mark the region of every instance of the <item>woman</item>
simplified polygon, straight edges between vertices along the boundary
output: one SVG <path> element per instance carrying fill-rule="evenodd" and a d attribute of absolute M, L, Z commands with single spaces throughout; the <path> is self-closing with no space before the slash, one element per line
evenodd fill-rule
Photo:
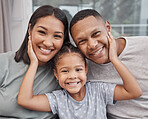
<path fill-rule="evenodd" d="M 33 48 L 39 62 L 39 66 L 37 70 L 37 73 L 35 77 L 34 88 L 33 87 L 34 93 L 35 94 L 42 94 L 59 88 L 59 86 L 55 79 L 53 72 L 50 65 L 51 65 L 50 61 L 60 49 L 62 47 L 63 43 L 69 42 L 68 27 L 68 22 L 66 17 L 63 11 L 57 8 L 47 5 L 46 5 L 37 9 L 33 14 L 30 19 L 28 26 L 28 30 L 26 34 L 25 38 L 20 48 L 16 53 L 13 52 L 9 52 L 0 54 L 0 118 L 34 118 L 38 119 L 49 118 L 53 118 L 57 117 L 51 113 L 49 113 L 33 111 L 28 110 L 21 107 L 17 104 L 17 97 L 19 89 L 20 86 L 26 72 L 30 63 L 30 62 L 27 51 L 28 41 L 29 37 L 31 39 Z"/>

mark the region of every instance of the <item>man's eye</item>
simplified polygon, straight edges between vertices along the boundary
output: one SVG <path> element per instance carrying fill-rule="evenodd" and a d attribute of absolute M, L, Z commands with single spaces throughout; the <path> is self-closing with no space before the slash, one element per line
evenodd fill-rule
<path fill-rule="evenodd" d="M 78 45 L 82 45 L 86 43 L 86 40 L 82 40 L 78 42 Z"/>
<path fill-rule="evenodd" d="M 94 37 L 100 35 L 100 33 L 102 32 L 98 31 L 96 32 L 91 36 Z"/>

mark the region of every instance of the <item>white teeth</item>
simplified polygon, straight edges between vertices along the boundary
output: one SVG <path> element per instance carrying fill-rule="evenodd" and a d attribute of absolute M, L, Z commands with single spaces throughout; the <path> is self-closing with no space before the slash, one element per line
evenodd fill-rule
<path fill-rule="evenodd" d="M 70 85 L 77 85 L 78 83 L 79 82 L 75 82 L 71 83 L 67 83 Z"/>
<path fill-rule="evenodd" d="M 40 48 L 42 51 L 50 53 L 48 52 L 51 52 L 51 50 L 47 50 L 47 49 Z"/>
<path fill-rule="evenodd" d="M 92 54 L 94 55 L 97 55 L 98 54 L 102 51 L 103 47 L 101 48 L 96 52 Z"/>

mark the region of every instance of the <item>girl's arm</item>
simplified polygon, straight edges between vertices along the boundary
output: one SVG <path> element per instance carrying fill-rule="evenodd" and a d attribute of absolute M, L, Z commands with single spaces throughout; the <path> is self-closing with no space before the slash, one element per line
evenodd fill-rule
<path fill-rule="evenodd" d="M 141 96 L 142 95 L 142 91 L 138 83 L 135 78 L 132 74 L 127 68 L 119 59 L 117 55 L 117 51 L 116 42 L 111 34 L 110 33 L 107 37 L 109 41 L 109 58 L 112 63 L 119 74 L 123 81 L 123 85 L 117 85 L 115 89 L 114 96 L 114 100 L 125 100 L 137 98 Z"/>
<path fill-rule="evenodd" d="M 18 98 L 18 104 L 26 108 L 31 110 L 42 111 L 51 111 L 51 109 L 47 98 L 46 95 L 33 95 L 33 85 L 36 72 L 38 65 L 38 60 L 35 55 L 32 48 L 31 40 L 29 38 L 28 45 L 28 54 L 30 59 L 30 63 L 31 62 L 26 74 L 23 80 L 19 91 Z"/>

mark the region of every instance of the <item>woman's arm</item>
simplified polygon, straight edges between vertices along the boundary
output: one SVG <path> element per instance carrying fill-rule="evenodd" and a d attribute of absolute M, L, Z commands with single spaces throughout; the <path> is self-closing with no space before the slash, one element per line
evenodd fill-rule
<path fill-rule="evenodd" d="M 138 83 L 135 78 L 125 65 L 120 61 L 117 55 L 117 51 L 116 42 L 111 34 L 109 34 L 108 38 L 110 46 L 109 51 L 109 56 L 110 60 L 119 74 L 123 81 L 123 85 L 117 85 L 115 89 L 114 96 L 114 100 L 125 100 L 137 98 L 141 96 L 142 95 L 142 91 Z"/>
<path fill-rule="evenodd" d="M 42 111 L 51 111 L 51 109 L 47 98 L 46 95 L 33 95 L 33 85 L 38 65 L 38 61 L 33 51 L 31 42 L 29 39 L 28 46 L 28 54 L 30 58 L 30 60 L 31 62 L 26 74 L 23 80 L 19 91 L 18 98 L 18 104 L 26 108 L 31 110 Z"/>

